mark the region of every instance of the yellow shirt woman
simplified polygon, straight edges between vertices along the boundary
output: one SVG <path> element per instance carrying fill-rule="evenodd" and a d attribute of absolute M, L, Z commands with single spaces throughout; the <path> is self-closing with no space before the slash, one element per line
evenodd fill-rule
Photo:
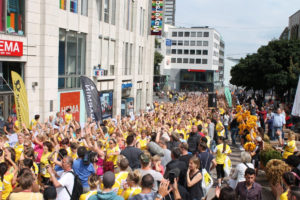
<path fill-rule="evenodd" d="M 283 159 L 287 159 L 289 156 L 294 154 L 294 151 L 296 147 L 296 143 L 295 140 L 290 140 L 292 141 L 288 141 L 288 142 L 284 149 L 283 155 Z"/>
<path fill-rule="evenodd" d="M 113 189 L 118 195 L 122 195 L 121 194 L 123 190 L 123 186 L 125 182 L 126 184 L 126 180 L 128 176 L 128 172 L 124 171 L 122 171 L 116 174 L 115 175 L 115 183 L 112 188 L 113 188 Z"/>
<path fill-rule="evenodd" d="M 140 144 L 140 148 L 142 151 L 147 149 L 147 142 L 148 144 L 147 138 L 143 139 L 140 139 L 138 140 Z"/>
<path fill-rule="evenodd" d="M 217 145 L 214 151 L 216 154 L 216 160 L 217 164 L 224 164 L 225 162 L 226 156 L 232 152 L 229 146 L 230 145 L 226 145 L 225 151 L 223 154 L 223 144 L 218 144 L 220 145 Z"/>
<path fill-rule="evenodd" d="M 116 152 L 120 152 L 120 150 L 118 146 L 115 147 L 111 149 L 112 148 L 108 148 L 107 151 L 107 161 L 112 161 L 114 164 L 115 167 L 117 164 L 117 160 L 118 156 L 116 155 L 111 155 L 111 154 Z"/>
<path fill-rule="evenodd" d="M 127 200 L 132 197 L 140 193 L 141 193 L 141 188 L 139 187 L 130 187 L 132 188 L 128 188 L 124 193 L 123 196 L 125 200 Z"/>
<path fill-rule="evenodd" d="M 2 191 L 2 200 L 6 200 L 9 195 L 12 191 L 13 187 L 12 189 L 12 181 L 13 177 L 14 177 L 12 173 L 8 173 L 10 174 L 4 175 Z"/>
<path fill-rule="evenodd" d="M 97 194 L 97 190 L 94 190 L 90 191 L 86 193 L 81 195 L 79 199 L 80 200 L 87 200 L 93 195 Z"/>
<path fill-rule="evenodd" d="M 16 155 L 16 162 L 19 161 L 19 160 L 24 149 L 24 148 L 23 144 L 21 144 L 17 143 L 14 148 Z"/>
<path fill-rule="evenodd" d="M 72 114 L 70 114 L 66 113 L 65 116 L 65 120 L 66 124 L 69 124 L 72 120 L 73 116 L 72 118 Z"/>
<path fill-rule="evenodd" d="M 225 130 L 223 124 L 222 125 L 221 121 L 218 121 L 216 125 L 216 128 L 218 136 L 223 136 L 223 138 L 225 134 Z"/>
<path fill-rule="evenodd" d="M 48 172 L 46 168 L 47 165 L 51 164 L 48 159 L 49 155 L 50 157 L 51 152 L 49 152 L 46 154 L 43 153 L 41 157 L 40 164 L 41 162 L 41 175 L 46 178 L 50 178 L 50 174 Z"/>

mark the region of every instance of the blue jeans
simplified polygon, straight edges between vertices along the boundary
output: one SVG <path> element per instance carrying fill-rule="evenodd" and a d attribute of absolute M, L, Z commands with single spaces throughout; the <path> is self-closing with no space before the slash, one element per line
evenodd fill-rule
<path fill-rule="evenodd" d="M 231 128 L 231 134 L 232 144 L 234 144 L 235 146 L 236 142 L 236 137 L 238 132 L 238 128 Z"/>
<path fill-rule="evenodd" d="M 284 138 L 283 128 L 281 127 L 273 127 L 272 131 L 271 140 L 274 140 L 279 138 L 277 134 L 276 135 L 277 130 L 280 130 L 281 132 L 280 138 L 281 137 L 283 140 Z"/>

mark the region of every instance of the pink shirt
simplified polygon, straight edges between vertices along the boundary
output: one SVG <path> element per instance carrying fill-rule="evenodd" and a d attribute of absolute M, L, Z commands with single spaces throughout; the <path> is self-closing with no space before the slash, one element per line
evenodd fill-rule
<path fill-rule="evenodd" d="M 34 150 L 37 154 L 36 161 L 38 163 L 40 163 L 40 160 L 42 156 L 43 152 L 43 145 L 40 145 L 36 143 L 34 143 L 35 145 Z"/>

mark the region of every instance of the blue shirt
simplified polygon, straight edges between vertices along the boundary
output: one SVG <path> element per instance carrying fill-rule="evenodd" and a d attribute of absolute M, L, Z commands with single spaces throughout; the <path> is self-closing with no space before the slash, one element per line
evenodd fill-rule
<path fill-rule="evenodd" d="M 88 178 L 91 174 L 95 173 L 95 170 L 91 162 L 89 165 L 84 165 L 83 160 L 81 158 L 77 158 L 79 159 L 74 160 L 73 165 L 73 169 L 74 171 L 78 176 L 81 181 L 82 184 L 84 188 L 87 187 L 89 187 L 88 182 Z"/>
<path fill-rule="evenodd" d="M 280 114 L 274 113 L 272 117 L 273 119 L 273 127 L 281 127 L 285 124 L 286 124 L 284 115 L 282 114 Z"/>

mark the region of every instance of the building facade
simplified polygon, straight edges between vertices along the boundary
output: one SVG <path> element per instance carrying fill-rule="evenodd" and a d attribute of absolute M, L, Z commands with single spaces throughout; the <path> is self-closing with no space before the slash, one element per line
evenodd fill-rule
<path fill-rule="evenodd" d="M 22 55 L 16 56 L 5 55 L 0 53 L 0 73 L 3 77 L 0 86 L 0 119 L 5 121 L 8 115 L 15 115 L 14 102 L 14 96 L 11 90 L 11 71 L 16 71 L 23 77 L 27 91 L 30 119 L 36 114 L 40 114 L 44 118 L 58 111 L 64 112 L 70 107 L 76 119 L 83 123 L 86 118 L 84 97 L 81 89 L 80 76 L 84 75 L 92 79 L 95 83 L 100 94 L 104 117 L 126 114 L 128 102 L 133 102 L 136 111 L 145 108 L 146 103 L 152 103 L 154 37 L 149 35 L 149 21 L 151 2 L 147 0 L 134 1 L 130 0 L 119 1 L 115 0 L 62 0 L 56 1 L 16 0 L 12 1 L 0 0 L 0 52 L 2 41 L 22 42 L 23 48 Z"/>
<path fill-rule="evenodd" d="M 291 16 L 289 18 L 289 39 L 300 39 L 300 10 L 298 11 Z"/>
<path fill-rule="evenodd" d="M 176 0 L 164 0 L 165 2 L 164 19 L 164 23 L 166 24 L 173 25 L 174 27 L 175 23 L 175 19 L 176 5 Z"/>
<path fill-rule="evenodd" d="M 171 40 L 171 46 L 166 51 L 170 51 L 171 57 L 169 61 L 170 64 L 164 66 L 164 74 L 169 77 L 168 83 L 172 89 L 181 90 L 204 91 L 213 91 L 219 82 L 219 74 L 218 76 L 220 53 L 220 34 L 215 29 L 207 27 L 194 27 L 190 28 L 171 28 L 169 29 L 167 38 Z"/>

